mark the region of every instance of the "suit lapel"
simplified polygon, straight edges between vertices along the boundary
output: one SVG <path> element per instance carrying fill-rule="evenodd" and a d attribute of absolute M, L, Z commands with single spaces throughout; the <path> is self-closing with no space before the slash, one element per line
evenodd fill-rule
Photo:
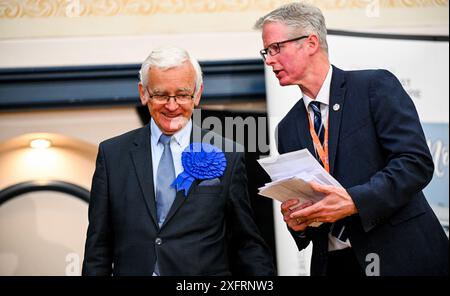
<path fill-rule="evenodd" d="M 330 174 L 332 174 L 334 170 L 335 161 L 337 149 L 340 130 L 340 127 L 344 105 L 346 88 L 344 87 L 345 79 L 345 75 L 343 71 L 333 66 L 333 71 L 331 84 L 330 89 L 329 114 L 329 137 L 328 141 L 329 149 L 329 154 Z"/>
<path fill-rule="evenodd" d="M 142 128 L 142 132 L 138 134 L 134 142 L 135 146 L 130 152 L 132 157 L 133 162 L 142 192 L 145 203 L 155 225 L 158 225 L 157 221 L 156 210 L 155 195 L 153 177 L 153 173 L 151 152 L 150 139 L 150 129 L 149 125 Z"/>
<path fill-rule="evenodd" d="M 174 201 L 162 226 L 160 227 L 162 228 L 171 220 L 174 215 L 185 201 L 185 200 L 189 197 L 184 196 L 184 192 L 183 190 L 177 192 Z M 188 195 L 189 196 L 193 186 L 192 185 Z"/>

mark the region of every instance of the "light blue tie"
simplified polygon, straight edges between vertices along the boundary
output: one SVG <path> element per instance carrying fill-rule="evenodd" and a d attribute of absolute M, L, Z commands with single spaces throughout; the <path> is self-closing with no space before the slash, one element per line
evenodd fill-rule
<path fill-rule="evenodd" d="M 175 173 L 173 160 L 170 145 L 171 136 L 166 135 L 162 134 L 159 140 L 164 146 L 164 150 L 159 163 L 157 172 L 156 187 L 156 195 L 157 217 L 159 226 L 161 227 L 165 220 L 170 208 L 171 207 L 176 195 L 176 189 L 170 186 L 175 179 Z"/>
<path fill-rule="evenodd" d="M 174 188 L 170 186 L 175 179 L 175 173 L 172 155 L 170 145 L 171 136 L 166 135 L 162 134 L 159 140 L 164 146 L 163 154 L 162 155 L 158 166 L 156 184 L 156 197 L 157 217 L 160 228 L 164 222 L 177 193 Z M 154 275 L 158 276 L 161 275 L 159 268 L 158 258 L 157 257 L 154 269 Z"/>

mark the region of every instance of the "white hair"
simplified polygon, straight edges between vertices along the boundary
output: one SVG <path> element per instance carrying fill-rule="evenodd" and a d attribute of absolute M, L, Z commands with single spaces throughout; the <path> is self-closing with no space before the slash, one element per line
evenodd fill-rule
<path fill-rule="evenodd" d="M 189 61 L 192 65 L 195 71 L 196 77 L 196 82 L 194 96 L 196 96 L 200 90 L 203 81 L 201 68 L 197 60 L 189 55 L 189 54 L 186 50 L 176 47 L 171 47 L 165 46 L 153 50 L 143 63 L 139 72 L 140 81 L 143 86 L 147 88 L 148 78 L 149 72 L 151 67 L 159 68 L 164 70 L 181 66 L 184 62 Z"/>
<path fill-rule="evenodd" d="M 307 3 L 299 2 L 284 5 L 274 10 L 262 17 L 258 19 L 253 28 L 260 31 L 267 22 L 276 22 L 285 24 L 290 29 L 297 34 L 305 35 L 314 34 L 318 35 L 319 42 L 323 51 L 328 55 L 328 46 L 326 38 L 327 34 L 325 19 L 320 9 Z M 299 36 L 290 36 L 294 38 Z"/>

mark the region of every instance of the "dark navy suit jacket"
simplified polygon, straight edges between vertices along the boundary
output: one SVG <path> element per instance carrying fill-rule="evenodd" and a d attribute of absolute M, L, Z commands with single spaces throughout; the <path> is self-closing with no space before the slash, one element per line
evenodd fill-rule
<path fill-rule="evenodd" d="M 350 194 L 358 210 L 357 214 L 344 218 L 353 249 L 363 270 L 371 262 L 369 253 L 375 253 L 380 257 L 380 275 L 419 275 L 448 274 L 448 240 L 438 220 L 424 197 L 422 190 L 430 181 L 433 174 L 434 166 L 414 104 L 397 79 L 393 74 L 385 70 L 343 71 L 334 66 L 330 90 L 329 115 L 329 150 L 330 172 Z M 281 154 L 306 148 L 314 155 L 314 150 L 308 127 L 307 112 L 302 99 L 289 112 L 278 126 L 278 149 Z M 322 275 L 326 274 L 329 222 L 317 228 L 307 227 L 304 238 L 292 232 L 299 249 L 304 249 L 312 240 L 313 248 L 311 267 L 311 275 Z M 336 112 L 332 107 L 337 103 L 341 107 Z"/>
<path fill-rule="evenodd" d="M 92 186 L 89 208 L 89 222 L 83 266 L 83 275 L 152 275 L 157 257 L 161 275 L 274 275 L 274 269 L 272 257 L 253 220 L 247 189 L 247 180 L 243 153 L 226 152 L 227 168 L 219 183 L 208 186 L 199 186 L 199 181 L 195 181 L 186 197 L 182 191 L 178 193 L 163 225 L 159 227 L 157 222 L 150 141 L 150 129 L 148 125 L 144 127 L 106 141 L 100 144 Z M 222 150 L 231 146 L 236 150 L 235 144 L 216 135 L 212 137 Z M 200 131 L 204 136 L 207 131 Z"/>

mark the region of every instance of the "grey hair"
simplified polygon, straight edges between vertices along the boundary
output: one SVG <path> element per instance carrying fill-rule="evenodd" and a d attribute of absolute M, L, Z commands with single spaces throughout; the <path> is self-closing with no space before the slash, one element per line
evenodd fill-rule
<path fill-rule="evenodd" d="M 253 28 L 260 31 L 267 22 L 276 22 L 285 24 L 296 33 L 304 35 L 311 34 L 315 34 L 319 37 L 319 42 L 323 51 L 328 55 L 328 46 L 326 38 L 327 32 L 324 16 L 319 8 L 303 2 L 298 2 L 294 3 L 290 3 L 282 6 L 274 10 L 262 17 L 258 19 Z M 294 38 L 298 36 L 291 36 Z"/>
<path fill-rule="evenodd" d="M 196 77 L 196 82 L 194 96 L 196 96 L 200 90 L 203 83 L 202 71 L 198 61 L 190 55 L 186 50 L 176 47 L 171 47 L 165 46 L 153 50 L 143 63 L 139 72 L 140 82 L 144 87 L 147 87 L 148 78 L 149 72 L 151 67 L 155 67 L 164 70 L 180 66 L 186 61 L 190 61 L 195 71 Z"/>

